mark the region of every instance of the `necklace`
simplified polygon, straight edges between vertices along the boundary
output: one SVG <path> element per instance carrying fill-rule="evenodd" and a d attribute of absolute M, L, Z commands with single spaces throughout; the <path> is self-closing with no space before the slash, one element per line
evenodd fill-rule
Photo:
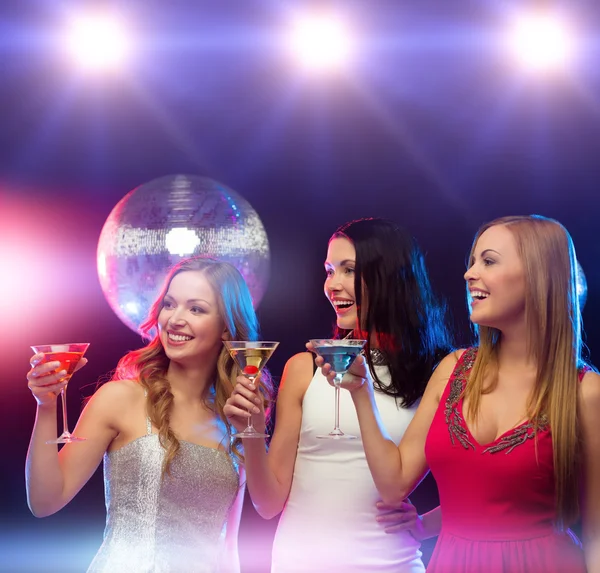
<path fill-rule="evenodd" d="M 387 360 L 383 352 L 380 350 L 376 348 L 371 348 L 370 351 L 370 355 L 373 365 L 385 365 L 387 364 Z"/>
<path fill-rule="evenodd" d="M 370 348 L 370 355 L 373 365 L 387 365 L 388 363 L 386 358 L 383 352 L 377 348 Z M 350 331 L 343 339 L 350 339 L 353 335 L 353 331 Z M 364 349 L 360 352 L 364 357 L 365 353 Z"/>

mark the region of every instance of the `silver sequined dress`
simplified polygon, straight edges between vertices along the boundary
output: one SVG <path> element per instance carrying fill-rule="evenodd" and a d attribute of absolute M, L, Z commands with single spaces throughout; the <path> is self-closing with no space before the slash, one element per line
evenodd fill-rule
<path fill-rule="evenodd" d="M 211 573 L 219 571 L 219 560 L 222 553 L 227 516 L 238 492 L 239 476 L 232 460 L 225 452 L 187 442 L 181 442 L 181 449 L 173 461 L 170 475 L 161 480 L 162 461 L 165 451 L 159 442 L 158 435 L 151 433 L 151 426 L 148 420 L 147 434 L 113 452 L 104 455 L 104 473 L 107 519 L 103 543 L 89 568 L 87 573 Z"/>

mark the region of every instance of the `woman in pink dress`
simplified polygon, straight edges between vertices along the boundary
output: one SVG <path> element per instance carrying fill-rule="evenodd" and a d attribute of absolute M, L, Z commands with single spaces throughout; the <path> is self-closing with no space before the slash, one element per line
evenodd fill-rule
<path fill-rule="evenodd" d="M 576 289 L 576 258 L 569 233 L 556 221 L 538 216 L 501 218 L 483 226 L 476 235 L 466 276 L 472 321 L 478 330 L 479 347 L 456 352 L 446 357 L 433 374 L 420 405 L 399 446 L 390 441 L 380 427 L 368 371 L 359 357 L 343 380 L 357 409 L 365 452 L 377 488 L 385 501 L 393 503 L 407 496 L 430 468 L 438 484 L 443 526 L 427 573 L 600 573 L 600 376 L 581 360 L 581 321 Z M 568 528 L 581 516 L 583 520 L 584 548 Z M 329 364 L 322 368 L 332 379 Z"/>

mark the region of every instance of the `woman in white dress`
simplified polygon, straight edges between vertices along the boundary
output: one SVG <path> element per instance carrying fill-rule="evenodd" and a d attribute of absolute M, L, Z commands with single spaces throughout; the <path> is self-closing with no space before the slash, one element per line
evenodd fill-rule
<path fill-rule="evenodd" d="M 441 522 L 438 509 L 419 517 L 411 504 L 405 504 L 387 516 L 377 508 L 379 496 L 371 477 L 361 440 L 329 440 L 316 438 L 331 431 L 333 424 L 334 390 L 314 364 L 312 353 L 304 352 L 292 357 L 286 364 L 278 394 L 276 423 L 268 454 L 261 440 L 244 440 L 248 489 L 256 509 L 263 518 L 270 518 L 282 512 L 273 546 L 272 573 L 365 573 L 420 573 L 424 572 L 419 540 L 437 534 Z M 366 338 L 365 356 L 375 382 L 377 405 L 387 432 L 398 443 L 411 420 L 432 370 L 450 346 L 442 307 L 433 296 L 421 252 L 412 236 L 393 222 L 380 219 L 363 219 L 343 225 L 330 239 L 325 264 L 325 293 L 337 314 L 337 337 Z M 256 425 L 264 427 L 264 414 L 260 406 L 262 401 L 247 378 L 238 377 L 238 382 L 225 407 L 225 413 L 236 428 L 244 429 L 249 408 L 253 409 Z M 349 393 L 342 393 L 340 404 L 340 425 L 343 431 L 361 437 L 357 417 Z M 394 536 L 386 532 L 386 519 L 394 521 Z"/>

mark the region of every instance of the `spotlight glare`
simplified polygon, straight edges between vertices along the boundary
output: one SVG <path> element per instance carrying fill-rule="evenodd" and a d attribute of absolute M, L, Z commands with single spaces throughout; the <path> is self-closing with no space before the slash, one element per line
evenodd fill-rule
<path fill-rule="evenodd" d="M 348 59 L 351 51 L 351 42 L 347 31 L 340 20 L 327 16 L 313 17 L 300 18 L 296 23 L 291 36 L 291 47 L 302 64 L 311 69 L 330 69 L 338 67 Z"/>
<path fill-rule="evenodd" d="M 196 248 L 201 243 L 195 231 L 184 227 L 185 228 L 173 228 L 166 234 L 165 241 L 167 249 L 172 255 L 186 256 L 193 254 Z"/>
<path fill-rule="evenodd" d="M 568 63 L 573 54 L 573 40 L 565 24 L 555 17 L 548 14 L 536 14 L 521 17 L 517 22 L 511 38 L 511 44 L 515 56 L 526 68 L 536 71 L 547 71 L 563 67 Z"/>
<path fill-rule="evenodd" d="M 576 293 L 579 300 L 580 310 L 582 310 L 586 303 L 588 290 L 586 277 L 582 267 L 579 262 L 577 262 L 576 275 Z"/>
<path fill-rule="evenodd" d="M 66 42 L 66 48 L 70 54 L 80 66 L 86 69 L 99 70 L 112 69 L 119 65 L 125 58 L 129 49 L 129 44 L 124 27 L 114 16 L 106 14 L 89 14 L 74 18 L 71 23 Z"/>

